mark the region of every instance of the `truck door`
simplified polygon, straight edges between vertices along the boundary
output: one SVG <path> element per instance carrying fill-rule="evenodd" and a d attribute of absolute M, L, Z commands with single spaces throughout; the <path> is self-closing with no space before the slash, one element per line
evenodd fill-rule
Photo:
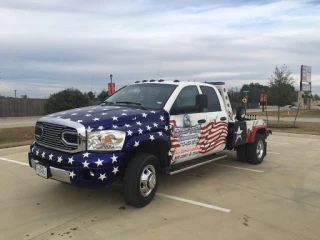
<path fill-rule="evenodd" d="M 196 97 L 199 93 L 199 90 L 197 86 L 193 85 L 194 86 L 187 86 L 181 89 L 171 108 L 170 113 L 170 118 L 169 122 L 171 126 L 171 134 L 170 138 L 171 144 L 171 148 L 169 154 L 171 158 L 171 164 L 173 164 L 193 159 L 199 157 L 200 153 L 200 146 L 198 146 L 199 138 L 201 131 L 202 126 L 206 125 L 207 117 L 208 113 L 204 112 L 198 112 L 196 105 Z"/>
<path fill-rule="evenodd" d="M 207 95 L 208 99 L 208 109 L 206 113 L 206 122 L 201 128 L 201 135 L 199 139 L 198 145 L 200 148 L 200 152 L 202 155 L 206 155 L 220 152 L 225 149 L 226 143 L 226 139 L 228 132 L 228 115 L 226 111 L 224 106 L 222 106 L 224 103 L 221 97 L 215 88 L 208 86 L 200 86 L 201 93 Z"/>

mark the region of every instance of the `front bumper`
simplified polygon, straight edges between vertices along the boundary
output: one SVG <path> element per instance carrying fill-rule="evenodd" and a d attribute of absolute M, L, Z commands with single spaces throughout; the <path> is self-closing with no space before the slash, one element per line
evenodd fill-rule
<path fill-rule="evenodd" d="M 44 178 L 52 179 L 63 182 L 75 185 L 88 186 L 98 186 L 112 184 L 117 178 L 122 176 L 124 170 L 123 166 L 127 158 L 126 154 L 122 152 L 112 153 L 85 153 L 83 152 L 72 154 L 60 152 L 45 148 L 35 143 L 31 145 L 29 155 L 28 153 L 29 165 L 30 167 L 36 170 L 37 163 L 38 164 L 45 168 L 47 173 Z"/>
<path fill-rule="evenodd" d="M 48 166 L 48 178 L 50 178 L 58 181 L 67 183 L 71 183 L 70 178 L 70 171 L 68 171 L 50 166 Z M 32 168 L 36 170 L 36 164 L 41 164 L 41 162 L 32 158 L 33 157 L 29 157 L 29 164 Z"/>

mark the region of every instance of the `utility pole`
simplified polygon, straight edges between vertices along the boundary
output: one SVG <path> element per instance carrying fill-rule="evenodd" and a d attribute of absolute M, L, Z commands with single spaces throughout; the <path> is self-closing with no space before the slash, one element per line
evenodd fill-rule
<path fill-rule="evenodd" d="M 110 82 L 112 85 L 112 80 L 113 76 L 111 73 L 110 78 Z"/>
<path fill-rule="evenodd" d="M 18 90 L 14 90 L 15 92 L 15 99 L 16 97 L 16 91 Z"/>

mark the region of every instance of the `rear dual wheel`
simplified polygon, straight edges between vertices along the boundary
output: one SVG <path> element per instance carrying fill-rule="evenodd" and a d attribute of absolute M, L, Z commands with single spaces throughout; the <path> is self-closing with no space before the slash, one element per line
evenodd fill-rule
<path fill-rule="evenodd" d="M 247 162 L 251 164 L 257 165 L 262 163 L 266 154 L 265 152 L 266 150 L 266 144 L 264 136 L 261 134 L 256 134 L 254 143 L 248 143 L 244 145 L 238 146 L 236 150 L 237 150 L 237 157 L 239 161 L 243 162 Z"/>
<path fill-rule="evenodd" d="M 265 140 L 264 136 L 260 134 L 256 134 L 255 139 L 256 140 L 252 143 L 248 143 L 247 146 L 247 161 L 252 164 L 256 165 L 261 164 L 265 156 Z"/>

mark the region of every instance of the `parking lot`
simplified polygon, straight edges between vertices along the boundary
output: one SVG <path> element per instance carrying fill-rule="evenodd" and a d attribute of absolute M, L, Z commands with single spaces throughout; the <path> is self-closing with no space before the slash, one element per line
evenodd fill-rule
<path fill-rule="evenodd" d="M 101 189 L 82 189 L 52 180 L 41 179 L 27 164 L 27 146 L 0 150 L 0 212 L 0 239 L 140 239 L 255 239 L 320 239 L 320 136 L 311 136 L 274 133 L 268 140 L 268 154 L 261 165 L 251 165 L 237 161 L 235 152 L 226 151 L 228 158 L 172 176 L 161 175 L 160 184 L 157 195 L 151 204 L 144 208 L 139 209 L 126 205 L 121 194 L 121 186 L 117 185 Z"/>

